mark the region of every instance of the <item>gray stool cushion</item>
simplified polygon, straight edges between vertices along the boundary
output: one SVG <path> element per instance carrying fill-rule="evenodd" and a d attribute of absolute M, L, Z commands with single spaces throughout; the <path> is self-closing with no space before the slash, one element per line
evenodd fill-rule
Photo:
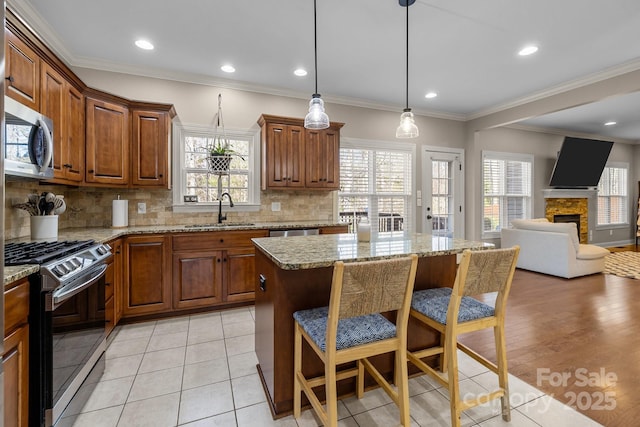
<path fill-rule="evenodd" d="M 452 289 L 447 287 L 415 291 L 413 294 L 411 308 L 444 325 L 446 322 L 447 313 Z M 462 298 L 459 310 L 458 322 L 461 323 L 482 318 L 493 316 L 495 313 L 494 308 L 479 301 L 473 298 L 466 296 Z"/>
<path fill-rule="evenodd" d="M 337 350 L 339 350 L 386 339 L 391 338 L 396 336 L 396 330 L 395 325 L 380 314 L 372 314 L 368 315 L 342 319 L 338 323 L 336 343 Z M 298 311 L 293 314 L 294 318 L 322 351 L 326 351 L 326 335 L 328 311 L 328 307 L 320 307 L 320 308 Z"/>

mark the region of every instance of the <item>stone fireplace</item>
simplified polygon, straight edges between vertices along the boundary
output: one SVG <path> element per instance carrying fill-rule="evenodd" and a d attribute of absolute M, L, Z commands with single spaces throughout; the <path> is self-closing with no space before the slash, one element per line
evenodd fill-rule
<path fill-rule="evenodd" d="M 551 222 L 573 222 L 577 223 L 579 239 L 581 243 L 587 243 L 590 241 L 591 231 L 594 227 L 597 190 L 554 189 L 543 190 L 545 201 L 545 217 Z"/>

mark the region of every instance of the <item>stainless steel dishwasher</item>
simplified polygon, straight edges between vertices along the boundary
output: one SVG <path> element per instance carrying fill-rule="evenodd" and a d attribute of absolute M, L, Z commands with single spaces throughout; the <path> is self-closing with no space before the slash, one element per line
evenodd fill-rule
<path fill-rule="evenodd" d="M 314 229 L 299 229 L 277 230 L 271 230 L 269 234 L 270 237 L 286 237 L 299 236 L 318 235 L 320 230 L 316 228 Z"/>

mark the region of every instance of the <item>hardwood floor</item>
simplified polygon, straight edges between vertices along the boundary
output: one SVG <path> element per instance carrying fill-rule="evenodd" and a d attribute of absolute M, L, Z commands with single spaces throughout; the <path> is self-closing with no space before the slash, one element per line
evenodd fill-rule
<path fill-rule="evenodd" d="M 598 274 L 580 278 L 564 279 L 517 269 L 509 297 L 506 324 L 508 363 L 510 373 L 562 401 L 602 424 L 611 427 L 640 425 L 640 281 L 610 275 Z M 482 354 L 496 361 L 491 329 L 463 336 L 461 341 Z"/>

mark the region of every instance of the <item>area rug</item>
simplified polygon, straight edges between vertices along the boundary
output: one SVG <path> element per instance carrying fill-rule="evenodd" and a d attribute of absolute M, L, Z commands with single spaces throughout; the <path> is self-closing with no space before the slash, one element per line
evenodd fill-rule
<path fill-rule="evenodd" d="M 606 273 L 628 278 L 640 279 L 640 252 L 624 251 L 616 252 L 611 253 L 605 257 L 605 268 L 604 273 Z"/>

